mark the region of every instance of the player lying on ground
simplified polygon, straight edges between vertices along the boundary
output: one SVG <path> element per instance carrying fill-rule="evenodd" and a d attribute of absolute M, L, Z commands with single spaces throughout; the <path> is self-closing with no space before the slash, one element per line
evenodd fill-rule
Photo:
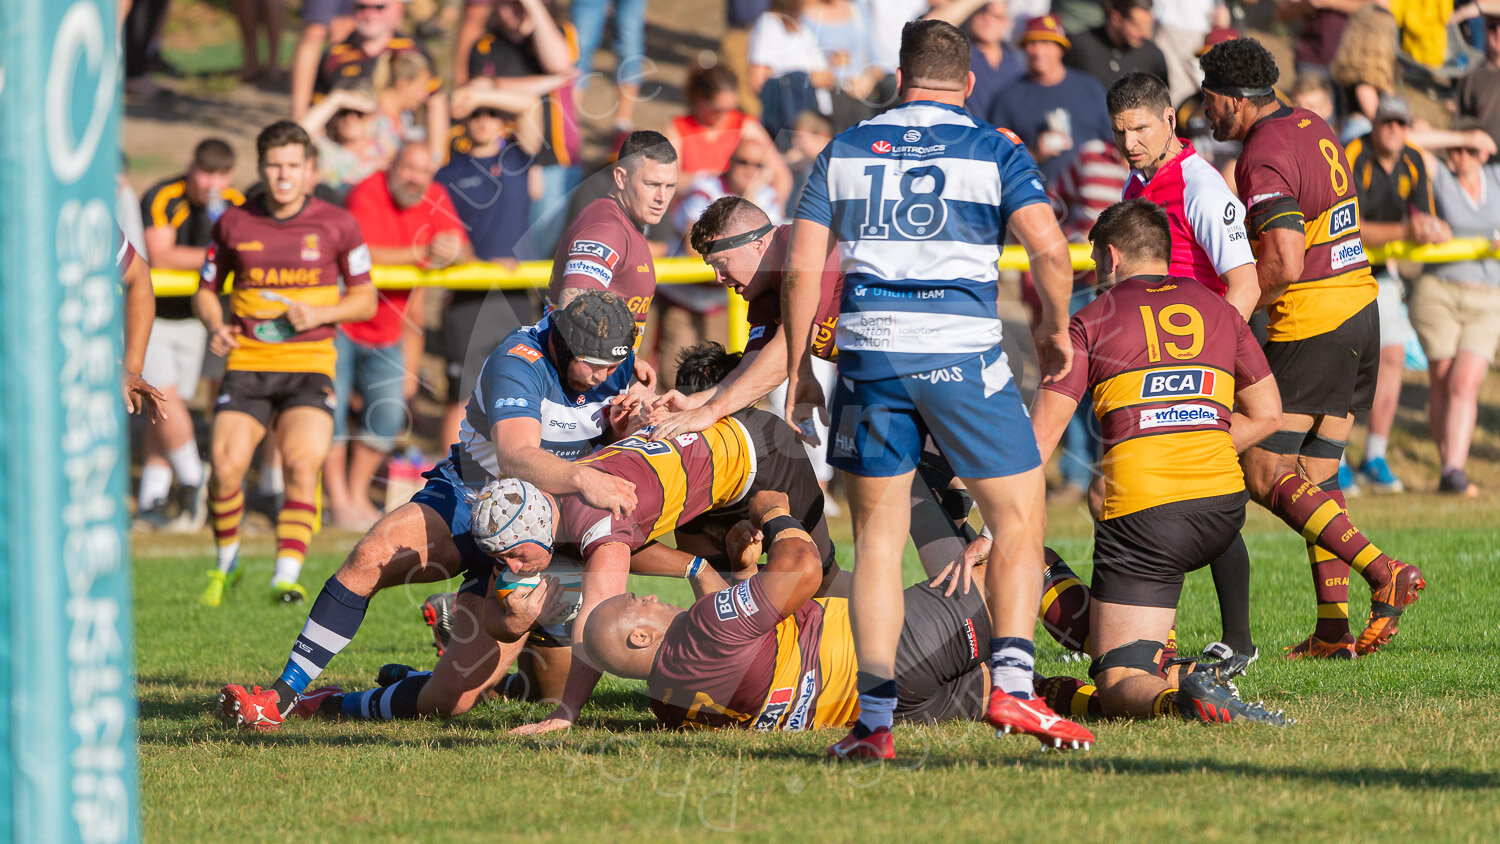
<path fill-rule="evenodd" d="M 1098 277 L 1109 289 L 1071 318 L 1070 333 L 1076 367 L 1059 380 L 1042 386 L 1033 419 L 1043 459 L 1050 455 L 1085 392 L 1091 392 L 1103 439 L 1104 502 L 1095 527 L 1095 551 L 1088 653 L 1105 715 L 1146 716 L 1172 714 L 1208 721 L 1249 720 L 1281 725 L 1282 717 L 1238 700 L 1227 680 L 1249 663 L 1246 655 L 1187 674 L 1178 688 L 1159 670 L 1185 574 L 1225 554 L 1246 555 L 1239 533 L 1248 497 L 1236 455 L 1275 430 L 1281 419 L 1276 383 L 1249 328 L 1233 307 L 1198 282 L 1167 275 L 1172 242 L 1167 214 L 1150 200 L 1135 199 L 1113 205 L 1102 213 L 1091 231 Z"/>
<path fill-rule="evenodd" d="M 277 725 L 299 696 L 356 634 L 374 594 L 392 586 L 445 580 L 478 565 L 474 594 L 459 600 L 461 610 L 471 619 L 476 617 L 492 563 L 474 547 L 469 533 L 470 509 L 477 490 L 500 475 L 520 477 L 556 493 L 576 493 L 600 508 L 623 514 L 636 507 L 635 489 L 628 481 L 569 461 L 631 430 L 628 414 L 617 402 L 630 383 L 635 322 L 626 305 L 611 293 L 588 292 L 537 325 L 513 331 L 485 361 L 451 454 L 429 473 L 426 488 L 375 525 L 323 587 L 275 685 L 264 691 L 229 685 L 223 691 L 225 718 L 265 727 Z M 545 557 L 525 565 L 545 566 Z"/>
<path fill-rule="evenodd" d="M 721 727 L 793 730 L 851 726 L 858 716 L 857 672 L 847 598 L 813 598 L 821 580 L 817 547 L 786 507 L 786 496 L 773 491 L 758 492 L 750 501 L 751 521 L 764 537 L 749 553 L 757 558 L 763 546 L 769 560 L 760 572 L 732 587 L 707 568 L 692 580 L 696 601 L 687 610 L 629 592 L 609 598 L 596 608 L 585 635 L 586 650 L 595 663 L 617 676 L 647 681 L 654 715 L 666 726 Z M 983 718 L 989 682 L 980 648 L 991 628 L 981 590 L 956 590 L 950 597 L 923 582 L 904 590 L 908 608 L 897 649 L 896 668 L 902 692 L 893 714 L 897 720 L 923 723 L 938 720 Z M 888 740 L 881 758 L 894 758 L 893 746 Z"/>
<path fill-rule="evenodd" d="M 804 451 L 777 418 L 752 408 L 705 431 L 657 444 L 633 435 L 579 462 L 632 483 L 639 491 L 639 505 L 623 520 L 575 496 L 547 497 L 532 486 L 510 478 L 489 484 L 479 493 L 470 533 L 482 558 L 471 564 L 454 633 L 433 673 L 414 672 L 387 687 L 346 695 L 329 686 L 306 695 L 296 713 L 382 718 L 463 713 L 498 681 L 523 649 L 530 651 L 530 667 L 544 670 L 504 684 L 514 692 L 525 688 L 529 697 L 564 697 L 563 681 L 587 666 L 580 660 L 576 668 L 568 651 L 577 640 L 578 619 L 592 589 L 600 589 L 596 573 L 627 560 L 631 573 L 682 576 L 713 567 L 702 557 L 719 556 L 728 565 L 723 542 L 732 526 L 749 515 L 744 491 L 765 488 L 785 491 L 798 518 L 811 525 L 826 582 L 819 589 L 833 588 L 838 573 L 822 512 L 822 496 Z M 732 367 L 735 359 L 715 348 L 695 347 L 705 354 L 685 356 L 682 374 L 711 383 Z M 510 565 L 519 556 L 550 552 L 554 558 L 546 579 L 516 577 L 536 570 Z M 675 529 L 679 550 L 661 547 L 653 540 Z M 503 564 L 479 574 L 490 552 Z M 568 569 L 554 577 L 553 567 Z"/>

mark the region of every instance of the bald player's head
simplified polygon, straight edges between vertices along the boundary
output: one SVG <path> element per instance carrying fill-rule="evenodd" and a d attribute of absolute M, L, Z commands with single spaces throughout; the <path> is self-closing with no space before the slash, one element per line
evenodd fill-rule
<path fill-rule="evenodd" d="M 654 595 L 642 597 L 630 592 L 612 597 L 599 604 L 590 615 L 584 633 L 584 645 L 590 659 L 600 669 L 627 679 L 646 679 L 649 675 L 664 636 L 673 619 L 685 610 L 658 601 Z"/>

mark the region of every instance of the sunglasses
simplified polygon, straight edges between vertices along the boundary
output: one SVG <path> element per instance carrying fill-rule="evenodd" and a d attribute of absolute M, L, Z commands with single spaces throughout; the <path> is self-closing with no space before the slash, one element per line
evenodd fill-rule
<path fill-rule="evenodd" d="M 352 8 L 356 14 L 362 12 L 376 12 L 384 10 L 387 6 L 386 4 L 357 4 Z"/>
<path fill-rule="evenodd" d="M 488 107 L 476 107 L 470 114 L 470 118 L 479 117 L 489 117 L 497 119 L 503 119 L 503 114 L 498 110 Z"/>
<path fill-rule="evenodd" d="M 731 166 L 743 166 L 759 168 L 763 166 L 764 161 L 753 161 L 742 158 L 736 157 L 731 159 Z"/>

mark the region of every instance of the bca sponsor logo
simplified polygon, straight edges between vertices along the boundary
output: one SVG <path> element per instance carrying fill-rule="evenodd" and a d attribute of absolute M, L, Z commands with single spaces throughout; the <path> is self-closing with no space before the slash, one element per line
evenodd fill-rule
<path fill-rule="evenodd" d="M 607 288 L 614 277 L 611 269 L 592 260 L 569 260 L 564 266 L 564 276 L 575 275 L 581 275 L 591 278 Z"/>
<path fill-rule="evenodd" d="M 619 261 L 619 254 L 607 245 L 597 241 L 587 240 L 578 240 L 573 242 L 569 250 L 569 257 L 591 257 L 605 264 L 609 269 L 613 270 Z"/>
<path fill-rule="evenodd" d="M 1349 200 L 1335 207 L 1330 212 L 1327 235 L 1329 239 L 1336 239 L 1357 229 L 1358 225 L 1357 205 L 1355 200 Z"/>
<path fill-rule="evenodd" d="M 1360 263 L 1367 259 L 1360 239 L 1354 238 L 1338 244 L 1332 248 L 1330 260 L 1332 270 L 1337 270 Z"/>
<path fill-rule="evenodd" d="M 1143 379 L 1141 393 L 1142 399 L 1153 398 L 1189 396 L 1209 396 L 1213 394 L 1215 375 L 1213 371 L 1195 368 L 1189 369 L 1166 369 L 1150 372 Z"/>
<path fill-rule="evenodd" d="M 914 129 L 908 129 L 903 135 L 903 141 L 907 143 L 917 143 L 921 138 L 920 133 Z"/>
<path fill-rule="evenodd" d="M 714 606 L 717 617 L 720 621 L 727 621 L 738 617 L 738 612 L 730 588 L 714 594 Z"/>
<path fill-rule="evenodd" d="M 1139 427 L 1145 429 L 1172 426 L 1203 426 L 1216 424 L 1219 418 L 1216 409 L 1205 405 L 1189 404 L 1182 404 L 1169 407 L 1141 411 Z"/>
<path fill-rule="evenodd" d="M 733 596 L 736 603 L 747 616 L 754 615 L 758 610 L 758 606 L 750 594 L 749 580 L 740 582 L 733 590 Z"/>
<path fill-rule="evenodd" d="M 810 722 L 810 714 L 817 690 L 816 671 L 808 671 L 803 675 L 799 684 L 799 693 L 791 714 L 787 718 L 784 728 L 788 730 L 799 730 L 806 729 Z"/>
<path fill-rule="evenodd" d="M 756 720 L 752 725 L 752 729 L 760 731 L 766 731 L 774 729 L 788 709 L 793 699 L 794 689 L 790 687 L 774 689 L 768 696 L 765 704 Z"/>
<path fill-rule="evenodd" d="M 882 155 L 891 153 L 893 146 L 890 142 L 884 140 L 879 140 L 871 144 L 871 151 Z"/>

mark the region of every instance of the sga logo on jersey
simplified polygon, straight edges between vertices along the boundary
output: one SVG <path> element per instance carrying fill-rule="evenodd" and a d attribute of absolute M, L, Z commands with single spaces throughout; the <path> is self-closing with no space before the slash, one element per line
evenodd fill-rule
<path fill-rule="evenodd" d="M 1145 375 L 1142 380 L 1141 399 L 1193 396 L 1212 396 L 1215 382 L 1215 371 L 1197 368 L 1158 369 Z"/>

